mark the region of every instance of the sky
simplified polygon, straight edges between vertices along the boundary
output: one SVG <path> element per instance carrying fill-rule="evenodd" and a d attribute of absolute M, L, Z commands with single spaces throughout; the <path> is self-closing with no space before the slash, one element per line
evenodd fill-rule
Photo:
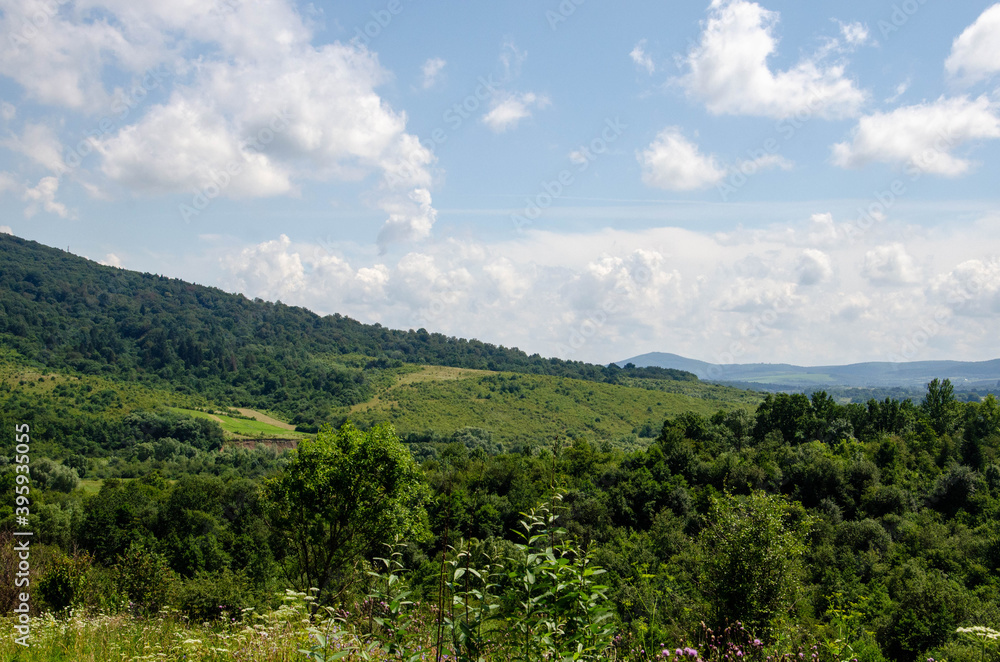
<path fill-rule="evenodd" d="M 986 360 L 1000 357 L 1000 46 L 1000 4 L 962 0 L 701 1 L 508 0 L 502 3 L 404 0 L 299 3 L 288 0 L 0 0 L 0 230 L 114 266 L 159 274 L 395 328 L 420 328 L 562 358 L 607 363 L 658 350 L 716 363 L 840 364 L 865 361 Z"/>

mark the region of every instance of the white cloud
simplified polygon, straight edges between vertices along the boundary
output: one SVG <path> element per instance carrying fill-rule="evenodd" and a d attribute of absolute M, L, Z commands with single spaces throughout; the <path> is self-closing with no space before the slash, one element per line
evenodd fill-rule
<path fill-rule="evenodd" d="M 802 253 L 796 266 L 797 282 L 801 285 L 810 286 L 819 284 L 828 281 L 834 275 L 830 257 L 822 251 L 815 249 L 805 249 Z"/>
<path fill-rule="evenodd" d="M 687 72 L 678 80 L 690 97 L 702 101 L 713 114 L 736 114 L 783 118 L 802 112 L 828 119 L 856 116 L 867 95 L 857 88 L 854 82 L 845 77 L 843 65 L 823 66 L 808 57 L 786 71 L 772 71 L 766 60 L 776 51 L 777 42 L 772 32 L 779 15 L 747 0 L 714 0 L 699 44 L 691 49 L 684 61 Z"/>
<path fill-rule="evenodd" d="M 785 157 L 779 154 L 766 154 L 751 160 L 742 162 L 735 168 L 746 173 L 755 173 L 764 170 L 774 168 L 778 168 L 782 170 L 790 170 L 794 168 L 794 163 Z"/>
<path fill-rule="evenodd" d="M 56 201 L 55 196 L 59 188 L 59 180 L 55 177 L 50 176 L 42 178 L 34 188 L 27 188 L 23 194 L 23 199 L 29 203 L 25 210 L 25 216 L 31 218 L 41 209 L 47 212 L 55 214 L 62 218 L 69 218 L 73 216 L 65 205 Z"/>
<path fill-rule="evenodd" d="M 909 88 L 911 83 L 910 79 L 905 80 L 897 85 L 894 91 L 893 95 L 885 99 L 885 103 L 893 103 L 901 97 Z"/>
<path fill-rule="evenodd" d="M 121 260 L 116 254 L 112 253 L 108 253 L 104 258 L 105 259 L 99 261 L 99 264 L 119 268 L 123 268 Z"/>
<path fill-rule="evenodd" d="M 899 243 L 880 246 L 865 253 L 862 274 L 871 283 L 879 285 L 895 285 L 916 283 L 919 279 L 919 273 L 912 258 L 907 252 L 906 248 Z"/>
<path fill-rule="evenodd" d="M 943 308 L 956 314 L 914 358 L 980 358 L 995 356 L 993 329 L 1000 320 L 1000 259 L 1000 227 L 992 220 L 944 225 L 932 230 L 887 220 L 872 228 L 861 243 L 845 240 L 843 225 L 827 213 L 818 213 L 797 223 L 722 234 L 666 227 L 635 231 L 608 229 L 584 234 L 531 230 L 511 240 L 491 243 L 428 238 L 417 251 L 386 257 L 343 245 L 336 249 L 289 241 L 286 237 L 233 251 L 225 266 L 229 285 L 248 294 L 307 306 L 322 313 L 337 312 L 395 328 L 417 328 L 518 346 L 527 351 L 605 363 L 648 351 L 670 351 L 710 361 L 789 362 L 811 365 L 891 358 Z"/>
<path fill-rule="evenodd" d="M 254 148 L 244 142 L 227 120 L 205 101 L 177 96 L 169 104 L 154 106 L 139 123 L 122 128 L 116 135 L 100 142 L 99 150 L 103 157 L 102 170 L 105 176 L 133 190 L 151 193 L 184 192 L 203 189 L 215 182 L 225 197 L 264 197 L 290 192 L 292 185 L 287 166 L 278 162 L 264 150 Z"/>
<path fill-rule="evenodd" d="M 872 306 L 872 302 L 870 298 L 863 293 L 858 292 L 847 296 L 841 295 L 837 296 L 837 302 L 834 314 L 834 317 L 849 323 L 856 322 L 864 316 L 869 315 L 869 311 Z"/>
<path fill-rule="evenodd" d="M 931 294 L 940 305 L 947 306 L 953 313 L 964 316 L 995 319 L 1000 313 L 1000 259 L 994 258 L 985 260 L 973 259 L 964 261 L 948 272 L 940 275 L 931 281 L 929 288 Z"/>
<path fill-rule="evenodd" d="M 859 168 L 876 161 L 914 168 L 928 173 L 951 177 L 962 175 L 970 170 L 972 163 L 966 159 L 955 156 L 952 152 L 968 141 L 1000 137 L 1000 119 L 997 115 L 997 105 L 984 96 L 974 100 L 964 96 L 953 98 L 940 97 L 936 102 L 902 107 L 886 113 L 877 113 L 862 117 L 853 131 L 851 140 L 833 145 L 833 163 L 844 168 Z"/>
<path fill-rule="evenodd" d="M 0 171 L 0 194 L 1 194 L 7 191 L 19 191 L 23 189 L 23 187 L 16 178 L 14 174 L 6 171 Z"/>
<path fill-rule="evenodd" d="M 11 227 L 9 226 L 4 225 L 0 226 L 0 234 L 4 234 L 13 235 L 13 232 Z"/>
<path fill-rule="evenodd" d="M 446 60 L 439 58 L 430 58 L 422 64 L 421 71 L 422 77 L 421 86 L 425 89 L 429 89 L 435 85 L 440 78 L 441 73 L 446 65 Z"/>
<path fill-rule="evenodd" d="M 241 291 L 272 300 L 283 298 L 287 301 L 304 290 L 306 279 L 306 273 L 299 253 L 290 251 L 291 241 L 287 235 L 281 234 L 277 240 L 268 241 L 242 250 L 239 254 L 223 259 L 223 265 L 237 277 L 237 287 Z"/>
<path fill-rule="evenodd" d="M 22 135 L 18 136 L 14 135 L 0 142 L 4 146 L 14 151 L 21 153 L 53 173 L 60 174 L 67 169 L 62 157 L 63 148 L 54 131 L 50 126 L 38 123 L 26 123 Z"/>
<path fill-rule="evenodd" d="M 0 73 L 11 78 L 24 87 L 29 97 L 43 103 L 94 112 L 108 106 L 109 98 L 101 80 L 102 68 L 130 50 L 120 27 L 100 16 L 100 8 L 90 8 L 86 2 L 63 10 L 60 3 L 43 0 L 3 0 L 0 4 L 0 34 L 4 35 L 5 48 L 0 49 Z"/>
<path fill-rule="evenodd" d="M 969 84 L 989 78 L 1000 70 L 1000 2 L 989 7 L 968 27 L 954 40 L 950 54 L 945 63 L 946 71 L 953 77 L 958 78 Z"/>
<path fill-rule="evenodd" d="M 16 107 L 8 102 L 4 101 L 0 103 L 0 117 L 5 121 L 9 121 L 13 119 L 16 115 Z"/>
<path fill-rule="evenodd" d="M 313 46 L 313 27 L 288 0 L 259 3 L 199 3 L 188 0 L 136 4 L 130 0 L 77 0 L 69 4 L 39 0 L 0 0 L 0 26 L 17 47 L 0 49 L 0 72 L 22 85 L 28 98 L 115 120 L 113 130 L 97 139 L 100 173 L 110 182 L 140 194 L 193 194 L 206 191 L 232 198 L 296 195 L 305 180 L 359 181 L 375 173 L 381 175 L 376 186 L 384 207 L 432 185 L 434 154 L 406 130 L 407 114 L 393 109 L 375 90 L 390 77 L 374 53 L 359 45 L 335 43 Z M 51 130 L 29 123 L 22 135 L 10 138 L 5 146 L 22 152 L 54 172 L 59 172 L 61 149 Z M 143 92 L 123 125 L 117 101 L 137 88 Z M 33 21 L 45 23 L 21 40 L 22 27 Z M 443 61 L 430 60 L 424 72 L 439 75 Z M 90 193 L 107 196 L 108 188 L 88 181 Z M 508 52 L 510 67 L 516 67 L 519 60 L 517 49 Z M 146 73 L 157 71 L 156 85 L 148 84 Z M 109 88 L 107 80 L 121 80 L 120 87 Z M 13 117 L 15 108 L 4 106 L 2 112 Z M 36 202 L 41 203 L 45 192 L 35 190 Z"/>
<path fill-rule="evenodd" d="M 507 81 L 512 80 L 520 75 L 521 68 L 527 59 L 527 52 L 520 50 L 511 40 L 503 44 L 499 58 L 502 67 L 504 71 L 503 79 Z"/>
<path fill-rule="evenodd" d="M 643 170 L 642 177 L 644 184 L 657 188 L 679 191 L 702 189 L 719 183 L 726 176 L 726 170 L 717 163 L 715 157 L 703 155 L 695 144 L 687 140 L 677 127 L 668 127 L 659 133 L 647 149 L 636 154 Z"/>
<path fill-rule="evenodd" d="M 389 217 L 378 236 L 378 244 L 383 254 L 390 243 L 409 242 L 425 239 L 430 235 L 437 213 L 432 205 L 431 194 L 427 189 L 420 188 L 412 191 L 406 199 L 383 201 L 382 208 L 389 213 Z"/>
<path fill-rule="evenodd" d="M 857 22 L 851 23 L 840 23 L 841 35 L 848 45 L 854 47 L 861 46 L 868 43 L 870 36 L 868 28 L 863 23 Z"/>
<path fill-rule="evenodd" d="M 516 93 L 498 92 L 491 102 L 490 109 L 481 120 L 494 132 L 501 133 L 515 127 L 523 119 L 531 117 L 531 108 L 545 108 L 549 103 L 546 97 L 537 95 L 531 92 L 523 93 Z"/>
<path fill-rule="evenodd" d="M 655 65 L 650 56 L 644 50 L 646 40 L 644 39 L 638 42 L 629 54 L 634 63 L 651 75 L 655 72 Z"/>

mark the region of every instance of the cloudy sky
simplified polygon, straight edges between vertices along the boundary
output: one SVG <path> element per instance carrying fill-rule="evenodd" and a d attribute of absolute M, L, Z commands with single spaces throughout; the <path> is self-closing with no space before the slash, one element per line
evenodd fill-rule
<path fill-rule="evenodd" d="M 398 328 L 420 328 L 517 347 L 531 352 L 603 363 L 660 350 L 714 362 L 848 363 L 859 360 L 996 359 L 1000 303 L 1000 4 L 965 0 L 840 1 L 732 0 L 614 3 L 601 0 L 511 0 L 501 3 L 397 0 L 297 3 L 290 0 L 0 0 L 0 230 L 125 268 L 161 274 Z"/>

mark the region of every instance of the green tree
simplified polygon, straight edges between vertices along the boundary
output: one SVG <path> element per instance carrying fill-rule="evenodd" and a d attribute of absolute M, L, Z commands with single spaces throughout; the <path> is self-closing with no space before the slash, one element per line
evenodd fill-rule
<path fill-rule="evenodd" d="M 335 432 L 330 426 L 324 426 L 314 439 L 301 442 L 292 460 L 281 475 L 266 482 L 263 489 L 266 514 L 272 526 L 281 533 L 286 543 L 286 567 L 293 582 L 302 589 L 317 587 L 321 600 L 326 600 L 349 584 L 358 561 L 372 553 L 378 544 L 399 535 L 406 539 L 421 538 L 426 533 L 425 490 L 421 474 L 390 425 L 378 425 L 363 433 L 349 422 Z"/>
<path fill-rule="evenodd" d="M 927 386 L 927 392 L 921 404 L 921 410 L 929 419 L 933 428 L 939 436 L 951 432 L 954 427 L 958 413 L 958 404 L 955 398 L 953 387 L 949 379 L 941 381 L 935 377 Z"/>
<path fill-rule="evenodd" d="M 703 583 L 713 609 L 715 623 L 740 620 L 760 638 L 772 636 L 774 624 L 790 609 L 799 590 L 801 570 L 800 560 L 806 548 L 805 537 L 811 525 L 811 519 L 779 496 L 757 491 L 746 497 L 728 495 L 713 499 L 708 525 L 701 531 L 700 540 L 706 554 Z"/>

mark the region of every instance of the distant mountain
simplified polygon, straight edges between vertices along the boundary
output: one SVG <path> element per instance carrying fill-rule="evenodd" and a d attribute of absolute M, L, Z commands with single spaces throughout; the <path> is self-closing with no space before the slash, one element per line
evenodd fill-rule
<path fill-rule="evenodd" d="M 1000 385 L 1000 359 L 978 362 L 947 361 L 920 361 L 904 363 L 882 362 L 871 362 L 843 365 L 806 367 L 788 364 L 767 364 L 763 363 L 720 365 L 691 359 L 674 354 L 654 352 L 617 362 L 621 367 L 631 363 L 638 367 L 657 367 L 685 370 L 693 373 L 701 379 L 722 382 L 732 382 L 798 389 L 839 387 L 889 387 L 922 388 L 934 378 L 949 379 L 957 389 L 995 388 Z"/>

